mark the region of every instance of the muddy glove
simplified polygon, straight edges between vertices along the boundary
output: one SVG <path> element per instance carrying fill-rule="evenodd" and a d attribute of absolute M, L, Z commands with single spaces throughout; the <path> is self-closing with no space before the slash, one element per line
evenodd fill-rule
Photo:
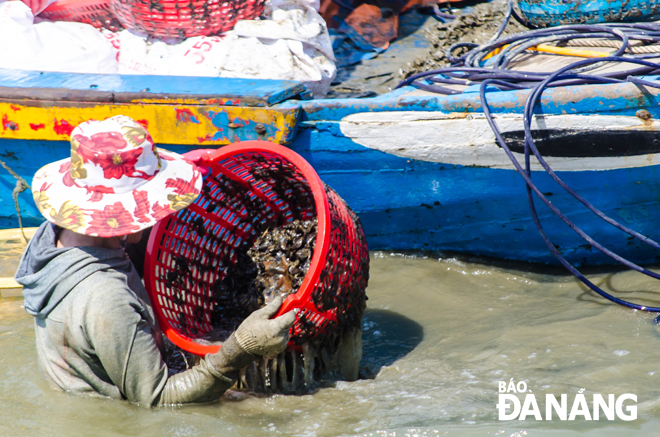
<path fill-rule="evenodd" d="M 199 363 L 190 369 L 168 378 L 159 400 L 158 405 L 171 405 L 200 402 L 209 402 L 217 400 L 226 390 L 233 386 L 241 369 L 254 361 L 257 357 L 245 351 L 237 342 L 233 333 L 223 344 L 218 352 L 208 355 Z"/>
<path fill-rule="evenodd" d="M 279 297 L 265 307 L 256 311 L 243 321 L 235 333 L 230 336 L 223 344 L 219 351 L 214 354 L 209 354 L 198 364 L 192 368 L 181 373 L 169 377 L 158 399 L 158 405 L 168 405 L 198 402 L 208 402 L 216 400 L 235 383 L 240 370 L 255 360 L 259 356 L 275 356 L 285 349 L 289 339 L 289 330 L 295 319 L 295 315 L 293 311 L 275 319 L 268 319 L 278 311 L 283 299 Z"/>
<path fill-rule="evenodd" d="M 274 319 L 270 319 L 279 309 L 284 299 L 283 297 L 279 296 L 269 304 L 253 313 L 243 321 L 234 334 L 238 344 L 247 352 L 258 356 L 271 357 L 275 356 L 284 351 L 289 340 L 289 331 L 295 320 L 296 314 L 292 311 Z"/>

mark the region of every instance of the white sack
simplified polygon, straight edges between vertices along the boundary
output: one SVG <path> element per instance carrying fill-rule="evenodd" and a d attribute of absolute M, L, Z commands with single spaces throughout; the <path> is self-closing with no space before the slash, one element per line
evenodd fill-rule
<path fill-rule="evenodd" d="M 118 73 L 117 51 L 102 33 L 90 25 L 70 22 L 42 22 L 35 25 L 33 14 L 29 7 L 20 1 L 0 2 L 0 68 L 81 73 Z"/>
<path fill-rule="evenodd" d="M 303 82 L 316 98 L 325 96 L 336 73 L 332 48 L 325 22 L 317 12 L 319 0 L 271 0 L 263 13 L 269 20 L 246 20 L 238 22 L 235 29 L 221 36 L 190 38 L 181 42 L 168 43 L 149 39 L 127 30 L 116 33 L 100 31 L 84 23 L 36 21 L 30 9 L 20 1 L 0 1 L 0 68 L 87 73 L 106 73 L 225 77 L 294 80 Z"/>
<path fill-rule="evenodd" d="M 332 48 L 325 22 L 315 9 L 319 0 L 272 0 L 267 6 L 264 14 L 268 20 L 240 20 L 233 30 L 219 37 L 193 37 L 177 44 L 168 44 L 162 41 L 149 41 L 142 36 L 126 30 L 116 34 L 120 49 L 119 62 L 119 72 L 123 74 L 141 74 L 251 78 L 296 80 L 303 82 L 316 98 L 325 96 L 336 73 Z"/>

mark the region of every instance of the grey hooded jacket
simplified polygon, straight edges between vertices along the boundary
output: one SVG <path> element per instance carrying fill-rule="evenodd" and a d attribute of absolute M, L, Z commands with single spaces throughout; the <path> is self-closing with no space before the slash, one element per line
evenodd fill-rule
<path fill-rule="evenodd" d="M 100 395 L 150 406 L 196 402 L 208 402 L 218 399 L 234 382 L 239 370 L 256 358 L 240 347 L 232 334 L 217 354 L 209 355 L 193 368 L 168 378 L 168 369 L 162 358 L 160 347 L 162 340 L 146 291 L 132 263 L 121 249 L 116 250 L 94 247 L 56 248 L 56 227 L 47 222 L 40 227 L 26 249 L 15 277 L 24 288 L 25 308 L 35 319 L 36 343 L 40 366 L 50 384 L 73 394 Z"/>

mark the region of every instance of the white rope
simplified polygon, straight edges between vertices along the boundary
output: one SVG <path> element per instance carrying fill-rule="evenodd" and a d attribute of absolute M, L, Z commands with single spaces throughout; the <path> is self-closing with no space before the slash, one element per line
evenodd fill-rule
<path fill-rule="evenodd" d="M 567 46 L 590 47 L 605 47 L 617 49 L 621 47 L 621 42 L 619 41 L 603 39 L 577 39 L 568 41 Z M 642 41 L 631 41 L 626 52 L 634 54 L 641 54 L 660 53 L 660 44 L 646 45 L 641 45 Z"/>

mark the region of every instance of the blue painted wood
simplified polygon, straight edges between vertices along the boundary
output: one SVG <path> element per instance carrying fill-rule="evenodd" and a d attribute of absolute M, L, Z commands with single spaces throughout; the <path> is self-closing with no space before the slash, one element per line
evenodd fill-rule
<path fill-rule="evenodd" d="M 70 157 L 70 144 L 66 142 L 12 140 L 0 139 L 0 158 L 9 167 L 31 184 L 33 176 L 38 169 L 47 163 Z M 0 169 L 0 228 L 13 228 L 18 226 L 17 214 L 12 196 L 12 191 L 16 185 L 16 179 L 3 169 Z M 37 226 L 44 221 L 32 198 L 32 194 L 29 189 L 19 195 L 19 204 L 24 226 Z"/>
<path fill-rule="evenodd" d="M 555 263 L 554 259 L 540 237 L 531 219 L 523 180 L 514 171 L 457 166 L 409 160 L 362 148 L 346 138 L 338 138 L 328 131 L 309 129 L 301 133 L 291 147 L 312 163 L 322 179 L 336 190 L 360 216 L 371 248 L 445 250 L 529 261 Z M 658 179 L 660 170 L 655 166 L 641 168 L 592 172 L 561 172 L 560 177 L 607 214 L 646 235 L 660 237 L 655 224 L 649 218 L 660 212 Z M 620 254 L 640 262 L 655 262 L 660 253 L 629 240 L 626 235 L 597 219 L 545 175 L 535 172 L 533 178 L 544 192 L 552 194 L 551 201 L 594 238 L 618 250 Z M 571 262 L 608 263 L 610 259 L 593 250 L 544 206 L 539 205 L 539 214 L 551 237 Z"/>
<path fill-rule="evenodd" d="M 512 171 L 412 162 L 376 151 L 367 151 L 355 154 L 348 151 L 341 157 L 344 162 L 340 169 L 330 164 L 338 158 L 339 152 L 314 151 L 305 146 L 305 134 L 299 137 L 302 147 L 292 146 L 314 165 L 323 180 L 343 196 L 360 216 L 372 249 L 413 249 L 442 250 L 540 262 L 554 262 L 530 218 L 522 180 Z M 595 172 L 588 178 L 578 173 L 560 174 L 569 184 L 609 214 L 641 232 L 653 236 L 658 234 L 653 218 L 660 215 L 657 184 L 653 183 L 660 175 L 655 166 L 635 169 Z M 640 262 L 655 262 L 660 254 L 631 241 L 613 228 L 598 221 L 545 178 L 534 175 L 544 192 L 553 192 L 552 201 L 587 232 L 625 256 Z M 551 215 L 547 209 L 539 207 L 541 219 L 553 240 L 572 262 L 608 262 L 607 258 L 590 249 L 573 232 Z M 57 144 L 61 153 L 52 153 L 53 145 L 27 141 L 21 146 L 24 154 L 35 156 L 30 165 L 14 167 L 22 173 L 34 173 L 39 166 L 66 156 L 68 143 Z M 0 180 L 2 186 L 0 227 L 16 227 L 16 216 L 9 194 L 14 185 L 13 178 L 3 174 Z M 42 220 L 28 193 L 20 195 L 24 223 L 29 226 L 38 225 Z M 180 153 L 187 150 L 187 146 L 177 146 L 169 148 Z M 6 142 L 0 142 L 0 151 L 7 146 Z"/>
<path fill-rule="evenodd" d="M 532 27 L 548 27 L 569 24 L 588 24 L 619 21 L 633 21 L 650 20 L 657 17 L 660 12 L 660 2 L 655 0 L 548 0 L 517 0 L 522 17 L 528 21 Z"/>
<path fill-rule="evenodd" d="M 554 262 L 530 219 L 522 180 L 514 171 L 454 166 L 410 160 L 367 149 L 346 139 L 339 141 L 329 133 L 305 129 L 291 146 L 312 164 L 325 182 L 337 190 L 360 216 L 372 249 L 426 249 L 454 251 L 505 258 L 544 262 Z M 590 173 L 589 177 L 577 172 L 560 174 L 570 185 L 609 214 L 645 234 L 657 235 L 655 222 L 650 218 L 660 215 L 658 184 L 659 170 L 655 166 Z M 658 253 L 631 242 L 614 228 L 599 222 L 542 175 L 534 175 L 543 191 L 556 194 L 551 197 L 554 203 L 593 236 L 613 247 L 618 247 L 621 254 L 641 262 L 654 262 Z M 16 159 L 6 160 L 15 170 L 29 178 L 42 165 L 68 156 L 69 144 L 65 142 L 45 142 L 0 140 L 0 151 L 15 150 Z M 571 231 L 544 208 L 539 208 L 543 222 L 553 239 L 573 262 L 608 262 L 606 258 L 590 249 Z M 5 173 L 0 176 L 0 227 L 15 227 L 17 222 L 10 195 L 15 183 L 12 177 Z M 39 224 L 42 220 L 27 191 L 20 196 L 24 223 L 30 227 Z M 186 146 L 173 146 L 168 149 L 181 153 L 190 149 Z M 323 144 L 332 144 L 331 150 L 324 150 Z"/>
<path fill-rule="evenodd" d="M 454 96 L 429 96 L 406 88 L 372 99 L 301 101 L 285 101 L 277 106 L 303 108 L 303 118 L 291 147 L 311 163 L 324 181 L 334 188 L 361 217 L 371 249 L 419 249 L 451 251 L 538 262 L 555 262 L 531 221 L 523 181 L 514 171 L 497 169 L 458 166 L 403 158 L 367 148 L 344 136 L 337 123 L 347 115 L 362 112 L 411 111 L 481 112 L 477 93 Z M 660 213 L 660 170 L 655 166 L 615 170 L 560 173 L 561 177 L 572 187 L 606 213 L 644 234 L 660 239 L 654 222 Z M 546 90 L 539 112 L 558 114 L 569 112 L 633 115 L 639 108 L 647 108 L 654 118 L 660 118 L 658 90 L 643 90 L 631 84 L 582 86 Z M 660 254 L 633 241 L 610 226 L 598 220 L 541 173 L 534 172 L 533 178 L 557 206 L 588 233 L 620 254 L 638 262 L 655 262 Z M 0 139 L 0 157 L 29 181 L 39 166 L 69 156 L 69 144 L 65 142 L 23 141 Z M 548 233 L 571 262 L 602 263 L 610 260 L 589 247 L 544 207 L 538 206 L 539 214 Z M 0 170 L 0 227 L 16 227 L 16 215 L 10 195 L 15 183 L 12 177 Z M 495 112 L 520 113 L 527 94 L 526 90 L 490 93 L 489 102 Z M 36 225 L 43 220 L 34 206 L 30 192 L 19 195 L 25 225 Z M 190 146 L 177 145 L 165 147 L 180 153 L 190 150 Z"/>
<path fill-rule="evenodd" d="M 281 80 L 249 79 L 210 77 L 187 77 L 132 75 L 103 75 L 13 70 L 0 68 L 0 87 L 35 89 L 63 89 L 68 90 L 119 93 L 141 93 L 147 100 L 151 94 L 155 98 L 162 95 L 188 95 L 192 98 L 201 97 L 223 99 L 224 105 L 253 106 L 261 106 L 272 105 L 298 95 L 304 92 L 304 86 L 298 82 Z"/>
<path fill-rule="evenodd" d="M 303 110 L 303 120 L 309 122 L 339 120 L 351 114 L 366 112 L 412 111 L 474 113 L 483 113 L 478 92 L 446 96 L 421 93 L 413 87 L 405 87 L 384 95 L 367 99 L 343 99 L 339 100 L 323 99 L 302 102 L 292 101 L 283 102 L 278 107 L 286 108 L 299 105 Z M 574 113 L 578 114 L 601 113 L 628 110 L 636 111 L 641 108 L 656 108 L 660 103 L 659 90 L 641 88 L 631 83 L 607 85 L 583 85 L 567 87 L 549 88 L 544 91 L 536 113 L 553 114 Z M 488 93 L 488 103 L 493 113 L 521 113 L 530 90 L 518 91 L 504 91 Z M 643 79 L 658 81 L 660 76 L 648 76 Z"/>

